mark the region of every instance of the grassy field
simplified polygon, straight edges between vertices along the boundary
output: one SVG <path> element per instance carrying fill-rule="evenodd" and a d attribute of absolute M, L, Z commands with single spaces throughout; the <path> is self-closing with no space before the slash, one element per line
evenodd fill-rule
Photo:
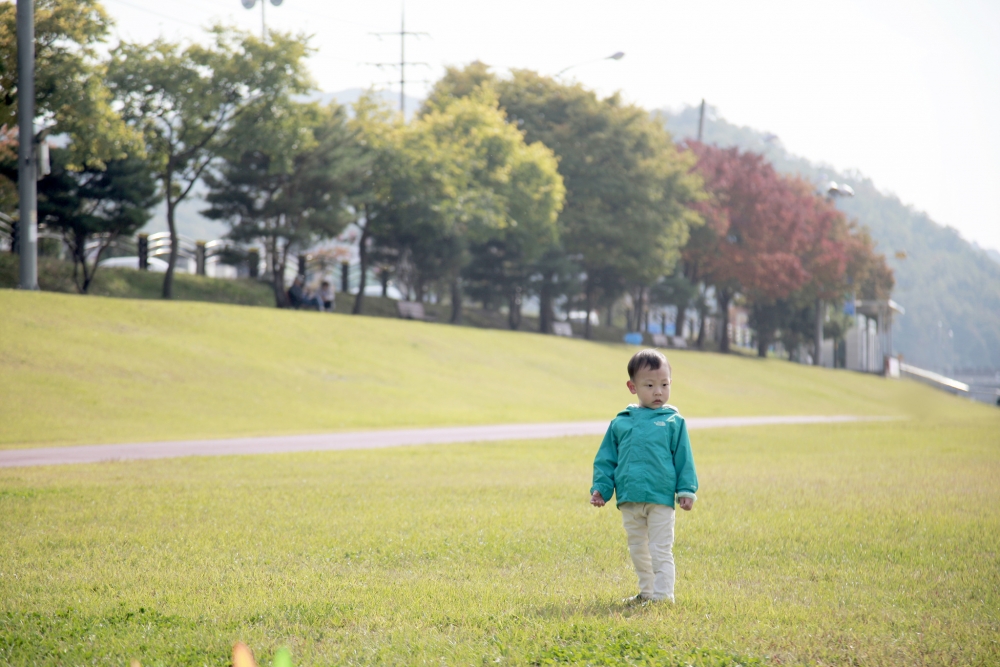
<path fill-rule="evenodd" d="M 956 419 L 700 431 L 693 439 L 702 487 L 695 510 L 679 516 L 677 605 L 628 609 L 618 601 L 636 590 L 617 509 L 591 509 L 586 495 L 596 441 L 587 438 L 347 452 L 138 462 L 0 471 L 0 663 L 14 665 L 123 665 L 135 657 L 145 665 L 226 665 L 231 642 L 244 640 L 267 666 L 278 648 L 289 647 L 296 665 L 885 665 L 997 665 L 1000 658 L 1000 415 L 984 405 Z M 945 406 L 965 406 L 945 396 Z"/>
<path fill-rule="evenodd" d="M 315 432 L 390 427 L 607 419 L 628 402 L 624 369 L 631 347 L 548 336 L 387 319 L 186 302 L 116 299 L 0 290 L 0 447 L 53 445 Z M 929 418 L 941 411 L 939 395 L 910 382 L 893 382 L 854 373 L 812 368 L 781 361 L 691 352 L 673 352 L 674 382 L 672 401 L 688 416 L 779 414 L 853 414 Z"/>
<path fill-rule="evenodd" d="M 182 273 L 175 274 L 174 297 L 175 301 L 194 301 L 275 308 L 275 303 L 271 284 L 254 279 L 219 279 Z M 122 268 L 100 268 L 89 290 L 90 296 L 136 299 L 161 299 L 163 274 Z M 77 295 L 77 290 L 72 277 L 72 263 L 55 257 L 41 255 L 39 259 L 39 286 L 44 291 Z M 467 306 L 463 309 L 462 326 L 509 330 L 509 325 L 506 315 L 498 311 L 487 311 L 481 308 Z M 393 299 L 368 296 L 363 301 L 363 314 L 376 317 L 398 318 L 396 303 Z M 0 253 L 0 289 L 15 289 L 19 284 L 17 256 L 10 253 Z M 592 326 L 592 339 L 620 343 L 625 332 L 623 328 L 601 325 Z M 425 303 L 426 314 L 440 323 L 448 321 L 451 315 L 450 304 L 435 304 Z M 339 294 L 335 302 L 337 313 L 351 314 L 356 296 Z M 523 331 L 538 331 L 537 317 L 524 316 L 519 329 Z M 576 323 L 572 325 L 579 331 L 583 324 Z"/>
<path fill-rule="evenodd" d="M 636 589 L 617 510 L 587 505 L 594 438 L 243 457 L 195 458 L 0 470 L 0 665 L 65 665 L 227 665 L 230 644 L 245 640 L 266 666 L 280 647 L 289 647 L 296 665 L 792 665 L 996 665 L 1000 656 L 1000 411 L 911 384 L 766 360 L 674 352 L 674 400 L 687 415 L 846 414 L 900 416 L 894 421 L 696 431 L 692 438 L 702 486 L 695 511 L 678 517 L 678 604 L 625 609 L 619 601 Z M 14 446 L 424 425 L 608 418 L 629 399 L 623 385 L 627 346 L 441 325 L 270 309 L 0 292 L 0 444 Z"/>

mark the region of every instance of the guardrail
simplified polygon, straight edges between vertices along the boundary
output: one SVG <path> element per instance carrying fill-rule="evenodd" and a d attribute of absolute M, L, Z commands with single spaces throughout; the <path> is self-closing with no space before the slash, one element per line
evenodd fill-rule
<path fill-rule="evenodd" d="M 223 239 L 200 241 L 178 234 L 178 271 L 220 278 L 267 277 L 268 268 L 263 247 L 247 246 Z M 129 259 L 133 262 L 118 265 L 142 269 L 149 268 L 149 259 L 167 260 L 171 249 L 170 232 L 116 237 L 102 254 L 101 261 Z M 323 276 L 335 282 L 340 292 L 345 280 L 351 290 L 355 290 L 360 282 L 360 266 L 355 257 L 348 264 L 346 273 L 341 262 L 331 256 L 328 251 L 321 249 L 299 255 L 297 262 L 291 257 L 286 270 L 286 282 L 290 282 L 297 271 L 312 276 Z M 16 252 L 17 222 L 0 212 L 0 250 Z M 97 236 L 87 241 L 85 254 L 91 261 L 100 247 L 108 242 L 106 237 Z M 39 229 L 39 238 L 50 238 L 62 241 L 62 236 L 58 232 L 46 230 L 43 224 Z M 369 275 L 369 288 L 378 282 Z"/>
<path fill-rule="evenodd" d="M 919 380 L 955 394 L 964 395 L 968 395 L 971 389 L 970 385 L 934 372 L 923 369 L 904 363 L 900 363 L 900 372 L 913 378 Z"/>

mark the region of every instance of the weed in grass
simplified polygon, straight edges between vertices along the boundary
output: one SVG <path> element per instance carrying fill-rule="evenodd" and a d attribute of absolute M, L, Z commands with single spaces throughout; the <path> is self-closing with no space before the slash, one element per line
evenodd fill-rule
<path fill-rule="evenodd" d="M 627 608 L 619 602 L 636 589 L 617 510 L 590 508 L 587 493 L 596 441 L 590 438 L 270 456 L 188 459 L 0 471 L 0 552 L 0 663 L 12 665 L 114 663 L 226 665 L 233 641 L 243 640 L 269 665 L 280 647 L 288 647 L 296 665 L 353 664 L 885 665 L 1000 664 L 1000 485 L 1000 417 L 984 407 L 975 418 L 702 431 L 693 435 L 702 486 L 696 508 L 677 521 L 677 604 Z"/>

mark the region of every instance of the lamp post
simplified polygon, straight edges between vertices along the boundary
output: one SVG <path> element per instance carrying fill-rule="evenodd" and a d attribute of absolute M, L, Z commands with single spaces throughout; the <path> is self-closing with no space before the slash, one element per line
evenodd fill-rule
<path fill-rule="evenodd" d="M 261 0 L 262 36 L 262 40 L 266 39 L 266 31 L 265 8 L 267 0 Z M 241 0 L 243 6 L 249 10 L 255 6 L 257 0 Z M 271 4 L 276 7 L 282 4 L 283 0 L 270 0 Z"/>
<path fill-rule="evenodd" d="M 556 79 L 569 70 L 583 65 L 590 64 L 604 60 L 619 60 L 624 57 L 625 53 L 621 51 L 618 51 L 613 54 L 605 57 L 579 63 L 569 66 L 558 72 L 555 76 Z"/>
<path fill-rule="evenodd" d="M 814 366 L 821 366 L 823 354 L 822 350 L 823 336 L 823 326 L 825 318 L 825 304 L 823 298 L 817 298 L 816 303 L 817 312 L 815 326 L 815 349 Z M 841 184 L 832 181 L 827 185 L 826 197 L 831 201 L 839 197 L 850 197 L 854 196 L 854 191 L 849 185 Z"/>
<path fill-rule="evenodd" d="M 18 163 L 19 215 L 18 227 L 19 239 L 19 288 L 29 290 L 38 290 L 37 267 L 37 211 L 36 158 L 34 128 L 35 105 L 34 68 L 35 53 L 33 0 L 16 0 L 16 28 L 18 71 L 18 110 L 19 132 Z"/>

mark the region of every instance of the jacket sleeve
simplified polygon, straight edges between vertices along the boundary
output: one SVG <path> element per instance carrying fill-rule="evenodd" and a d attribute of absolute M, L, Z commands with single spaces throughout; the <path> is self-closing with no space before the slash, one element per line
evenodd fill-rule
<path fill-rule="evenodd" d="M 618 463 L 618 443 L 616 439 L 612 423 L 609 427 L 595 457 L 594 464 L 593 481 L 591 492 L 599 491 L 605 502 L 610 502 L 615 488 L 615 475 Z"/>
<path fill-rule="evenodd" d="M 697 500 L 698 482 L 686 424 L 681 418 L 673 453 L 673 460 L 676 477 L 676 485 L 675 494 L 679 497 L 688 497 Z"/>

